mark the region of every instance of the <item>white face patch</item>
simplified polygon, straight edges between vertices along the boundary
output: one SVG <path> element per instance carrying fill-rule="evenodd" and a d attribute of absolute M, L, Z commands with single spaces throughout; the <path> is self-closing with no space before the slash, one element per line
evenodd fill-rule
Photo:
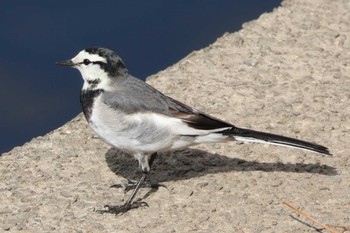
<path fill-rule="evenodd" d="M 80 51 L 75 57 L 71 59 L 74 64 L 77 64 L 73 67 L 79 70 L 81 74 L 84 81 L 83 88 L 82 87 L 83 90 L 92 89 L 107 89 L 109 81 L 109 78 L 107 73 L 101 68 L 100 64 L 94 64 L 94 62 L 102 62 L 107 63 L 107 59 L 96 54 L 91 54 L 87 52 L 84 50 Z"/>
<path fill-rule="evenodd" d="M 80 51 L 75 57 L 71 59 L 74 63 L 80 63 L 84 61 L 86 59 L 90 60 L 91 62 L 94 61 L 101 61 L 106 63 L 107 62 L 106 59 L 96 54 L 91 54 L 87 52 L 84 50 Z"/>

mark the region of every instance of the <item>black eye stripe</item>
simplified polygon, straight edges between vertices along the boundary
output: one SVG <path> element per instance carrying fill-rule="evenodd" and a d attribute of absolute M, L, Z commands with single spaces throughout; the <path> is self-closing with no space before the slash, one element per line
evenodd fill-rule
<path fill-rule="evenodd" d="M 102 61 L 91 61 L 88 59 L 84 59 L 83 61 L 78 64 L 81 64 L 88 65 L 92 63 L 92 64 L 105 65 L 106 63 Z"/>
<path fill-rule="evenodd" d="M 92 63 L 94 64 L 105 65 L 106 63 L 102 61 L 93 61 Z"/>

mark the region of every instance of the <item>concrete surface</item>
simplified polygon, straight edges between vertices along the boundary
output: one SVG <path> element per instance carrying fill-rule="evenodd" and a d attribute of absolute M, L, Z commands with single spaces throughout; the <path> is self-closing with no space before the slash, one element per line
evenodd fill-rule
<path fill-rule="evenodd" d="M 323 223 L 349 227 L 350 223 L 350 146 L 350 104 L 350 1 L 288 0 L 272 12 L 261 15 L 257 20 L 244 24 L 242 30 L 224 35 L 208 47 L 190 54 L 173 66 L 150 77 L 148 82 L 165 93 L 190 105 L 240 126 L 282 134 L 320 143 L 329 147 L 334 156 L 328 157 L 302 151 L 258 144 L 241 144 L 235 143 L 201 145 L 187 150 L 163 154 L 156 160 L 150 180 L 163 182 L 167 187 L 154 192 L 143 188 L 138 197 L 144 196 L 150 207 L 133 210 L 121 216 L 96 213 L 106 204 L 119 204 L 129 197 L 121 190 L 108 187 L 113 184 L 125 182 L 126 178 L 136 179 L 140 175 L 137 164 L 130 156 L 110 148 L 94 135 L 81 115 L 51 133 L 33 140 L 0 156 L 0 231 L 20 232 L 315 232 L 318 226 L 284 206 L 280 201 L 287 200 Z M 338 232 L 343 232 L 344 228 L 337 227 Z"/>

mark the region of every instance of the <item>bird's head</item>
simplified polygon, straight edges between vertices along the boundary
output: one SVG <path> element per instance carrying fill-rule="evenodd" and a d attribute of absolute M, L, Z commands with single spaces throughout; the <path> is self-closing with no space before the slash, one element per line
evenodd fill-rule
<path fill-rule="evenodd" d="M 120 57 L 110 49 L 102 48 L 89 48 L 81 51 L 73 58 L 69 60 L 65 61 L 57 62 L 56 64 L 64 66 L 69 66 L 75 68 L 79 70 L 84 80 L 84 84 L 83 89 L 92 89 L 101 88 L 112 80 L 124 77 L 128 74 L 128 71 Z"/>

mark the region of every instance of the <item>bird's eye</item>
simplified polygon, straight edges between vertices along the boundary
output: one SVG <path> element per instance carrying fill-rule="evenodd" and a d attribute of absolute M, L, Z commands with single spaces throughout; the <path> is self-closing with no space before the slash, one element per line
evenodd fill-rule
<path fill-rule="evenodd" d="M 83 62 L 83 64 L 88 65 L 92 62 L 88 59 L 84 59 Z"/>

